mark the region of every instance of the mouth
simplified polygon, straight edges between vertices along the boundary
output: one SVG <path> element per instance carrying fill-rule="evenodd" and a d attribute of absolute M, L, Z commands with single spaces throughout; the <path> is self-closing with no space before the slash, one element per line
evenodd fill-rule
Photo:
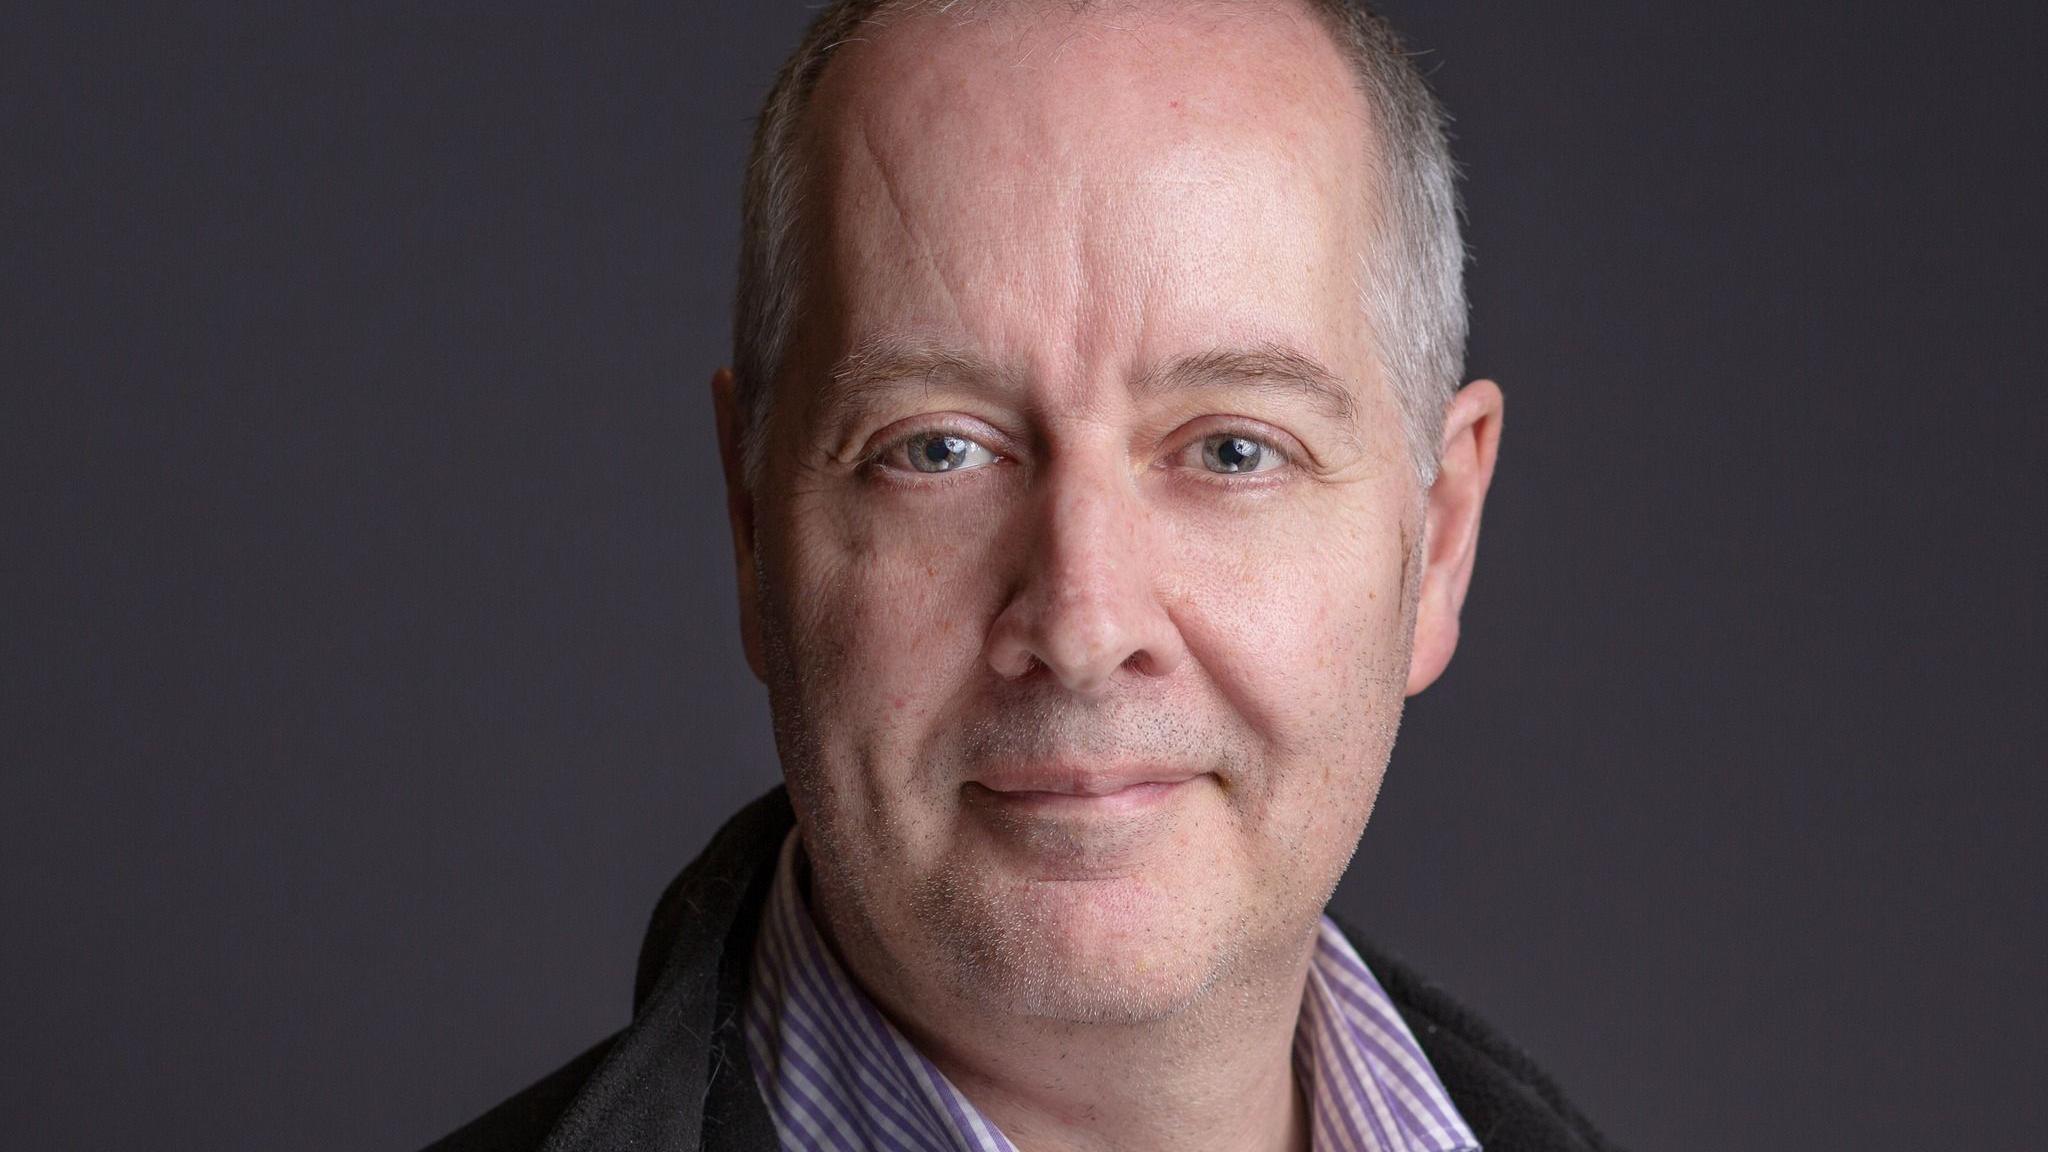
<path fill-rule="evenodd" d="M 1007 809 L 1054 815 L 1064 813 L 1134 813 L 1161 805 L 1206 773 L 1197 770 L 1158 765 L 1104 766 L 1045 765 L 1020 767 L 988 773 L 963 785 L 963 793 L 969 802 L 999 805 Z"/>
<path fill-rule="evenodd" d="M 1007 765 L 962 784 L 960 801 L 970 820 L 986 834 L 988 846 L 1009 859 L 1020 874 L 1037 881 L 1110 880 L 1160 865 L 1158 855 L 1174 828 L 1193 812 L 1194 794 L 1211 773 L 1164 764 L 1067 764 Z"/>

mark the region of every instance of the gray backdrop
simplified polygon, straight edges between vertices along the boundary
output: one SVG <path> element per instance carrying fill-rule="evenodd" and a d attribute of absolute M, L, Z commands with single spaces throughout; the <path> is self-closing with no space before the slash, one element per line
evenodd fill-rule
<path fill-rule="evenodd" d="M 642 917 L 723 816 L 775 778 L 762 695 L 740 660 L 705 377 L 725 356 L 739 169 L 751 112 L 809 10 L 795 0 L 643 3 L 36 6 L 0 20 L 4 583 L 0 1142 L 10 1147 L 401 1149 L 439 1135 L 623 1022 Z M 1465 3 L 1390 3 L 1456 114 L 1471 219 L 1474 370 L 1505 381 L 1511 418 L 1461 650 L 1447 678 L 1412 707 L 1383 800 L 1337 903 L 1535 1050 L 1618 1139 L 1643 1150 L 2025 1148 L 2040 1141 L 2043 1028 L 2044 527 L 2042 32 L 2034 5 Z"/>

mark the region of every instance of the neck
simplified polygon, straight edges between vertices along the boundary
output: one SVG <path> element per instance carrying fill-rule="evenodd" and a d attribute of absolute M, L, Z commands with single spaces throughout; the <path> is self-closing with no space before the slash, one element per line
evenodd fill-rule
<path fill-rule="evenodd" d="M 1306 1152 L 1310 1145 L 1308 1108 L 1294 1076 L 1292 1048 L 1315 938 L 1313 929 L 1279 955 L 1252 955 L 1183 1010 L 1167 1018 L 1136 1023 L 1079 1023 L 993 1011 L 924 985 L 904 988 L 886 975 L 899 969 L 842 947 L 818 917 L 850 971 L 889 1018 L 1021 1152 L 1209 1152 Z"/>

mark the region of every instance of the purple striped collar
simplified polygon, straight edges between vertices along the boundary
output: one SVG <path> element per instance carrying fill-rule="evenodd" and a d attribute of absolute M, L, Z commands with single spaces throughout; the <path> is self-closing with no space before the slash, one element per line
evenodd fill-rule
<path fill-rule="evenodd" d="M 902 1035 L 854 984 L 815 928 L 799 888 L 800 838 L 792 829 L 782 848 L 756 947 L 745 1029 L 753 1068 L 783 1148 L 845 1152 L 878 1148 L 906 1152 L 1015 1152 L 1012 1143 Z M 1387 995 L 1340 930 L 1323 917 L 1294 1041 L 1294 1065 L 1310 1107 L 1314 1152 L 1477 1152 L 1479 1146 Z"/>

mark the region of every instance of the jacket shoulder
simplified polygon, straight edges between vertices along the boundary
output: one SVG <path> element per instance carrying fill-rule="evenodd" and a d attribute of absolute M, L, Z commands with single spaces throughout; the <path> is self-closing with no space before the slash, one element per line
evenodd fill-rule
<path fill-rule="evenodd" d="M 1487 1152 L 1618 1152 L 1534 1059 L 1447 991 L 1371 943 L 1348 923 L 1337 921 L 1392 1000 L 1469 1126 Z"/>
<path fill-rule="evenodd" d="M 782 842 L 794 822 L 785 792 L 779 785 L 732 817 L 669 886 L 651 917 L 636 976 L 633 1017 L 626 1027 L 429 1148 L 425 1152 L 535 1152 L 542 1148 L 695 1148 L 712 1146 L 704 1137 L 715 1128 L 720 1147 L 772 1146 L 773 1128 L 753 1084 L 739 1023 L 759 911 Z"/>
<path fill-rule="evenodd" d="M 618 1038 L 615 1033 L 468 1124 L 428 1146 L 423 1152 L 527 1152 L 538 1149 Z"/>

